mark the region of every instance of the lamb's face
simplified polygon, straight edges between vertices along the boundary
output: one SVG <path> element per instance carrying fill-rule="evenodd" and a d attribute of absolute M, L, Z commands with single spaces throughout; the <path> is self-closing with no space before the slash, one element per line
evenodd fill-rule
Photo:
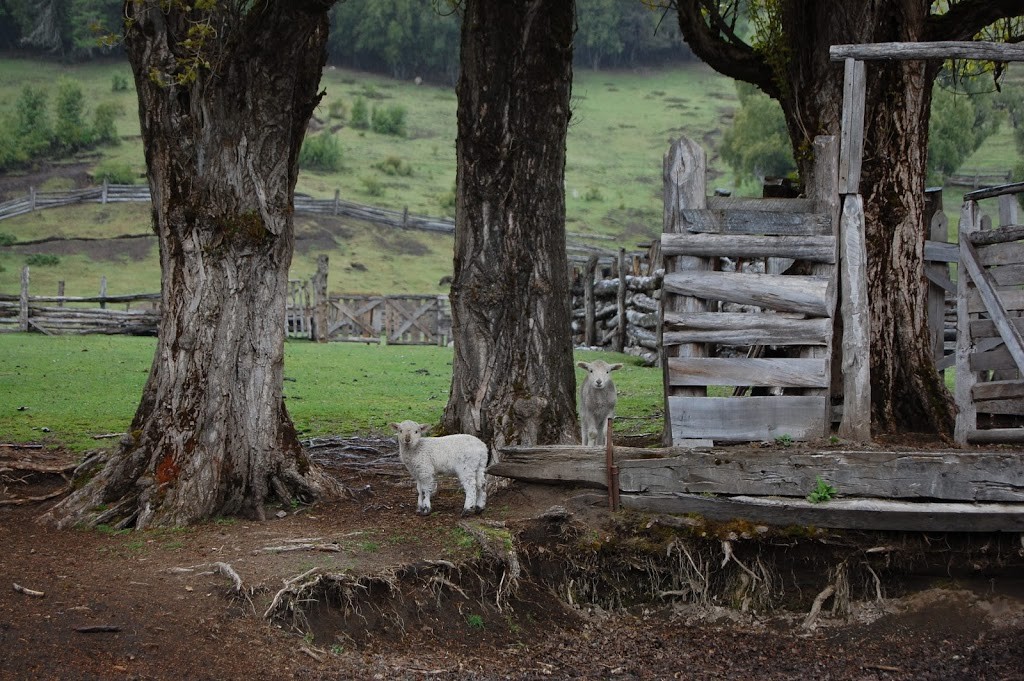
<path fill-rule="evenodd" d="M 400 423 L 394 423 L 390 424 L 397 434 L 397 438 L 401 447 L 408 449 L 413 449 L 417 446 L 426 427 L 410 420 L 407 420 Z"/>
<path fill-rule="evenodd" d="M 597 389 L 602 389 L 612 381 L 610 374 L 611 372 L 619 369 L 623 366 L 621 363 L 609 364 L 601 360 L 596 360 L 593 362 L 578 362 L 578 366 L 587 371 L 589 380 Z"/>

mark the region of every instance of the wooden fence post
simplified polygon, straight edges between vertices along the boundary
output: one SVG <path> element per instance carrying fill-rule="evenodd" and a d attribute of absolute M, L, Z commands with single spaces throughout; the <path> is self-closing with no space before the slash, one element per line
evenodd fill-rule
<path fill-rule="evenodd" d="M 106 204 L 108 200 L 108 179 L 104 178 L 102 187 L 101 196 L 101 204 Z"/>
<path fill-rule="evenodd" d="M 333 203 L 333 214 L 337 216 L 339 212 L 340 194 L 340 189 L 336 189 L 335 191 Z"/>
<path fill-rule="evenodd" d="M 863 61 L 847 58 L 845 62 L 843 104 L 841 128 L 842 139 L 839 166 L 839 194 L 859 194 L 859 183 L 861 171 L 864 137 L 864 123 L 866 88 L 865 65 Z"/>
<path fill-rule="evenodd" d="M 584 342 L 586 346 L 591 347 L 596 346 L 596 324 L 595 319 L 596 309 L 596 304 L 594 292 L 594 281 L 598 258 L 596 255 L 591 255 L 588 259 L 586 269 L 583 285 L 584 285 L 585 328 L 584 335 Z"/>
<path fill-rule="evenodd" d="M 28 332 L 29 310 L 29 265 L 23 266 L 21 274 L 21 283 L 19 313 L 19 330 L 23 332 Z"/>
<path fill-rule="evenodd" d="M 1017 195 L 1013 194 L 1005 194 L 998 197 L 999 205 L 1000 226 L 1005 226 L 1018 224 L 1018 206 Z"/>
<path fill-rule="evenodd" d="M 935 282 L 944 281 L 951 282 L 948 263 L 926 262 L 924 266 L 928 281 L 928 299 L 927 303 L 929 327 L 933 349 L 933 356 L 936 362 L 940 362 L 944 358 L 945 342 L 945 310 L 946 288 Z M 932 215 L 930 226 L 930 240 L 944 243 L 948 242 L 948 220 L 941 208 L 941 192 L 938 199 L 938 206 Z"/>
<path fill-rule="evenodd" d="M 57 296 L 62 299 L 58 301 L 58 307 L 62 307 L 64 306 L 65 284 L 65 280 L 60 280 L 58 284 Z"/>
<path fill-rule="evenodd" d="M 101 278 L 99 296 L 101 298 L 100 303 L 100 308 L 105 310 L 106 306 L 106 301 L 104 300 L 107 296 L 107 280 L 104 274 Z"/>
<path fill-rule="evenodd" d="M 664 201 L 663 228 L 664 233 L 676 233 L 680 232 L 681 212 L 686 209 L 705 209 L 707 205 L 706 186 L 706 153 L 698 143 L 682 136 L 672 144 L 666 153 L 663 162 Z M 706 303 L 702 299 L 689 296 L 671 296 L 662 293 L 658 345 L 661 349 L 665 400 L 663 442 L 667 447 L 672 445 L 671 411 L 669 401 L 670 396 L 707 396 L 707 386 L 671 386 L 669 379 L 669 357 L 699 358 L 707 356 L 707 346 L 702 343 L 689 343 L 668 347 L 662 341 L 665 313 L 706 312 Z M 665 275 L 682 271 L 705 271 L 713 269 L 713 262 L 708 258 L 685 256 L 664 258 Z"/>
<path fill-rule="evenodd" d="M 970 436 L 977 427 L 977 409 L 972 394 L 974 386 L 978 383 L 979 374 L 971 369 L 970 356 L 974 348 L 969 329 L 971 317 L 968 304 L 970 292 L 974 289 L 968 273 L 958 263 L 957 294 L 957 337 L 956 360 L 956 380 L 954 394 L 956 409 L 954 440 L 960 446 L 966 445 Z M 975 200 L 965 200 L 962 205 L 958 231 L 960 243 L 965 242 L 970 234 L 980 230 L 979 206 Z"/>
<path fill-rule="evenodd" d="M 869 441 L 871 437 L 871 406 L 869 349 L 870 345 L 870 313 L 867 297 L 867 261 L 863 201 L 859 194 L 845 196 L 840 226 L 842 298 L 843 334 L 842 350 L 843 364 L 843 414 L 838 432 L 840 437 L 861 442 Z"/>
<path fill-rule="evenodd" d="M 614 346 L 614 350 L 620 353 L 624 351 L 626 336 L 627 325 L 626 306 L 625 302 L 627 286 L 626 281 L 625 249 L 620 247 L 618 258 L 618 279 L 617 302 L 617 324 L 615 332 Z"/>
<path fill-rule="evenodd" d="M 311 340 L 318 342 L 326 342 L 328 338 L 328 310 L 329 306 L 328 287 L 328 255 L 319 255 L 317 262 L 317 270 L 313 278 L 314 316 L 312 327 Z"/>
<path fill-rule="evenodd" d="M 34 188 L 30 186 L 29 191 L 30 208 L 28 209 L 31 211 L 35 211 L 36 207 L 36 192 Z"/>

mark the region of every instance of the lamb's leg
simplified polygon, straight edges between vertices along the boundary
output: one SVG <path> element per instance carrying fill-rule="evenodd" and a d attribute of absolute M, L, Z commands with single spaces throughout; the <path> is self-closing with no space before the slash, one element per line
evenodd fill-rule
<path fill-rule="evenodd" d="M 485 465 L 481 465 L 476 471 L 475 477 L 476 495 L 476 501 L 475 512 L 479 514 L 484 510 L 486 503 L 487 496 L 486 487 Z"/>
<path fill-rule="evenodd" d="M 417 511 L 418 515 L 429 516 L 431 513 L 431 495 L 436 489 L 436 481 L 432 476 L 425 481 L 417 483 L 420 496 L 419 505 Z"/>
<path fill-rule="evenodd" d="M 457 475 L 465 494 L 464 508 L 461 515 L 465 516 L 474 512 L 477 502 L 477 490 L 475 476 L 475 472 L 470 470 L 460 470 Z"/>

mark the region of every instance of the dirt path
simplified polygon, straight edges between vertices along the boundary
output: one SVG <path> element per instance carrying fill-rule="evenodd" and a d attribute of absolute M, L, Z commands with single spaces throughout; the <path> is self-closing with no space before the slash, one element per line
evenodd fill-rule
<path fill-rule="evenodd" d="M 374 465 L 336 465 L 331 469 L 358 493 L 357 499 L 284 511 L 285 516 L 262 523 L 225 519 L 189 529 L 118 533 L 107 531 L 56 531 L 33 522 L 49 502 L 0 508 L 0 679 L 485 679 L 596 678 L 929 679 L 1024 679 L 1024 591 L 1019 578 L 933 580 L 928 589 L 898 599 L 857 605 L 848 617 L 832 617 L 825 608 L 815 627 L 802 627 L 807 611 L 761 617 L 711 605 L 698 608 L 672 596 L 650 605 L 605 611 L 593 606 L 570 607 L 546 586 L 556 579 L 543 573 L 543 559 L 569 542 L 565 521 L 530 521 L 566 499 L 564 489 L 514 486 L 493 494 L 482 524 L 460 526 L 461 493 L 450 483 L 443 484 L 431 518 L 414 515 L 415 490 L 391 455 L 384 450 Z M 269 622 L 262 615 L 286 580 L 311 571 L 356 583 L 366 601 L 346 601 L 342 591 L 325 592 L 320 604 L 302 604 L 312 635 L 292 628 L 290 618 Z M 522 545 L 523 570 L 518 595 L 499 610 L 493 597 L 502 574 L 473 535 L 477 531 L 515 537 Z M 59 488 L 60 477 L 17 475 L 5 472 L 0 502 Z M 616 531 L 604 511 L 581 509 L 570 517 L 597 537 Z M 215 564 L 228 564 L 242 580 L 244 596 L 233 593 L 233 580 Z M 14 584 L 46 594 L 40 597 L 14 590 Z"/>

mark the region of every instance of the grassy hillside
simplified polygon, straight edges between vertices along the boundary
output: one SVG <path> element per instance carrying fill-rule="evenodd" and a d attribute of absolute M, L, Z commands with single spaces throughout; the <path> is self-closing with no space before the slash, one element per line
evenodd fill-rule
<path fill-rule="evenodd" d="M 576 74 L 566 173 L 567 222 L 574 240 L 588 242 L 587 236 L 612 237 L 588 240 L 599 246 L 632 248 L 655 237 L 661 229 L 661 159 L 671 139 L 685 132 L 713 148 L 736 102 L 732 82 L 700 65 L 661 71 L 598 73 L 587 71 Z M 321 81 L 326 94 L 311 127 L 332 130 L 343 148 L 344 168 L 338 173 L 301 172 L 296 191 L 319 197 L 332 197 L 337 189 L 345 199 L 436 216 L 453 214 L 452 196 L 455 174 L 456 98 L 452 88 L 402 82 L 362 73 L 327 68 Z M 329 289 L 336 292 L 440 292 L 437 282 L 452 270 L 452 238 L 411 232 L 387 232 L 377 227 L 346 220 L 297 219 L 297 245 L 292 278 L 308 277 L 322 252 L 330 257 Z M 30 253 L 53 253 L 61 259 L 59 265 L 32 267 L 32 291 L 39 294 L 54 293 L 59 280 L 65 280 L 68 295 L 93 295 L 106 275 L 110 294 L 158 290 L 159 264 L 154 240 L 89 247 L 76 244 L 21 247 L 0 251 L 0 292 L 17 291 L 21 267 Z M 144 182 L 144 164 L 133 92 L 113 92 L 114 77 L 131 79 L 129 66 L 120 62 L 70 65 L 0 58 L 0 114 L 11 111 L 25 83 L 48 90 L 52 102 L 60 76 L 79 82 L 91 108 L 106 101 L 119 103 L 125 112 L 117 124 L 124 142 L 78 159 L 87 169 L 109 160 L 130 164 L 140 182 Z M 0 231 L 21 241 L 49 236 L 100 237 L 148 232 L 149 210 L 142 206 L 110 205 L 51 209 L 0 223 Z M 360 96 L 372 107 L 397 104 L 407 108 L 408 137 L 397 138 L 351 128 L 344 118 L 330 117 L 331 108 L 349 111 Z M 32 183 L 42 190 L 67 190 L 73 183 L 63 176 Z M 409 176 L 387 174 L 382 168 L 390 158 L 400 159 L 412 169 Z"/>

